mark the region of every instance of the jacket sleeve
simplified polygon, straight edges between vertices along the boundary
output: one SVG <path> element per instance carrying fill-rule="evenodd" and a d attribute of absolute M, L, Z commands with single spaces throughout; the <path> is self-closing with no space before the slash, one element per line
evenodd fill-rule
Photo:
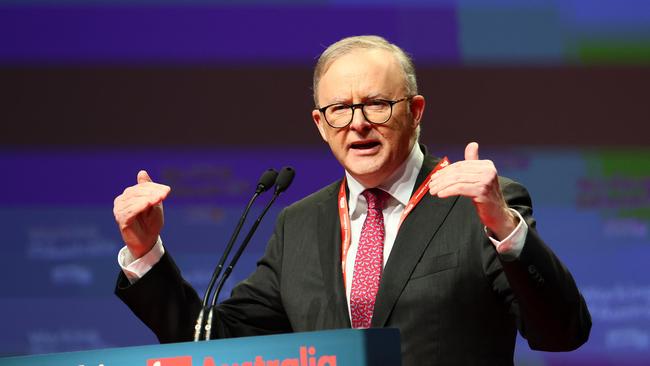
<path fill-rule="evenodd" d="M 201 300 L 190 284 L 185 281 L 167 250 L 160 261 L 144 276 L 132 285 L 120 270 L 115 291 L 116 295 L 128 306 L 139 319 L 153 331 L 161 343 L 189 341 L 193 339 L 195 322 L 201 307 Z M 280 300 L 279 278 L 282 259 L 282 230 L 284 213 L 280 213 L 274 233 L 267 247 L 265 254 L 259 262 L 253 274 L 234 288 L 230 298 L 219 305 L 212 325 L 214 338 L 235 337 L 290 332 L 291 329 Z"/>
<path fill-rule="evenodd" d="M 191 285 L 183 279 L 178 268 L 174 262 L 167 250 L 158 263 L 154 265 L 150 271 L 132 285 L 121 270 L 115 287 L 115 293 L 132 311 L 140 320 L 152 330 L 161 343 L 188 341 L 193 339 L 194 323 L 201 307 L 201 301 Z"/>
<path fill-rule="evenodd" d="M 528 224 L 528 231 L 523 249 L 519 257 L 514 260 L 507 260 L 496 255 L 497 261 L 487 267 L 492 269 L 493 286 L 496 291 L 502 294 L 516 320 L 519 331 L 527 340 L 531 349 L 547 351 L 568 351 L 576 349 L 588 340 L 591 327 L 591 318 L 585 301 L 578 289 L 572 276 L 567 268 L 537 234 L 535 221 L 532 215 L 532 201 L 527 191 L 521 184 L 503 178 L 500 183 L 506 200 L 510 207 L 517 210 Z"/>

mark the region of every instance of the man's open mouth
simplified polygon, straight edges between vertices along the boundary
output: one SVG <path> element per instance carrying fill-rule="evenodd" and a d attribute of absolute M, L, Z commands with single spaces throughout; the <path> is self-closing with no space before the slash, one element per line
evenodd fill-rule
<path fill-rule="evenodd" d="M 359 141 L 361 142 L 356 142 L 351 144 L 350 147 L 352 149 L 357 149 L 361 150 L 366 149 L 371 149 L 381 144 L 377 141 Z"/>

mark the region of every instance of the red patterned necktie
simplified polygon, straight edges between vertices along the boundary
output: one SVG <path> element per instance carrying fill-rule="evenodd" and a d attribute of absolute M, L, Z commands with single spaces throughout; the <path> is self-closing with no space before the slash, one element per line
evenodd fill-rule
<path fill-rule="evenodd" d="M 353 277 L 350 296 L 350 304 L 352 328 L 369 328 L 371 324 L 375 303 L 376 296 L 381 278 L 383 266 L 383 251 L 385 232 L 383 214 L 382 210 L 389 195 L 380 189 L 375 188 L 361 192 L 368 204 L 367 215 L 362 228 L 355 260 Z"/>

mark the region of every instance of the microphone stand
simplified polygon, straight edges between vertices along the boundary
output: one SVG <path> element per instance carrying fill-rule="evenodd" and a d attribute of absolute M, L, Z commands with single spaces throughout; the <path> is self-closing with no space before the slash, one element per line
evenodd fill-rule
<path fill-rule="evenodd" d="M 203 327 L 203 322 L 210 294 L 214 287 L 216 281 L 219 276 L 227 258 L 231 251 L 235 241 L 241 229 L 250 209 L 257 198 L 261 193 L 269 189 L 275 182 L 278 174 L 274 169 L 269 169 L 263 173 L 257 186 L 255 193 L 249 201 L 227 245 L 225 250 L 220 259 L 213 273 L 203 298 L 201 308 L 195 324 L 194 341 L 199 341 L 201 336 L 201 331 Z"/>
<path fill-rule="evenodd" d="M 278 176 L 276 184 L 276 188 L 273 196 L 252 226 L 227 267 L 222 277 L 220 278 L 210 304 L 208 316 L 205 325 L 205 340 L 210 340 L 212 327 L 213 318 L 218 297 L 227 279 L 230 275 L 234 267 L 237 263 L 242 254 L 246 248 L 260 223 L 262 219 L 280 194 L 286 190 L 292 182 L 296 172 L 290 167 L 283 167 Z"/>

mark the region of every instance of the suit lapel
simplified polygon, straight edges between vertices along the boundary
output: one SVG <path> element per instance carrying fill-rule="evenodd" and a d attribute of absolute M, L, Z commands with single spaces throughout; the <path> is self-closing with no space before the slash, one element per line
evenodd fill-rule
<path fill-rule="evenodd" d="M 334 187 L 332 195 L 318 204 L 318 234 L 317 236 L 321 267 L 324 283 L 331 296 L 333 308 L 330 310 L 334 312 L 332 328 L 336 328 L 351 327 L 348 311 L 346 295 L 343 279 L 341 264 L 341 230 L 339 220 L 337 204 L 337 197 L 338 189 L 340 185 L 340 181 Z"/>
<path fill-rule="evenodd" d="M 397 235 L 389 258 L 384 269 L 376 301 L 372 322 L 373 327 L 384 327 L 387 320 L 410 276 L 422 255 L 458 198 L 454 197 L 442 199 L 426 194 L 420 202 L 410 214 L 403 223 Z M 418 188 L 439 160 L 426 156 L 414 188 Z"/>

